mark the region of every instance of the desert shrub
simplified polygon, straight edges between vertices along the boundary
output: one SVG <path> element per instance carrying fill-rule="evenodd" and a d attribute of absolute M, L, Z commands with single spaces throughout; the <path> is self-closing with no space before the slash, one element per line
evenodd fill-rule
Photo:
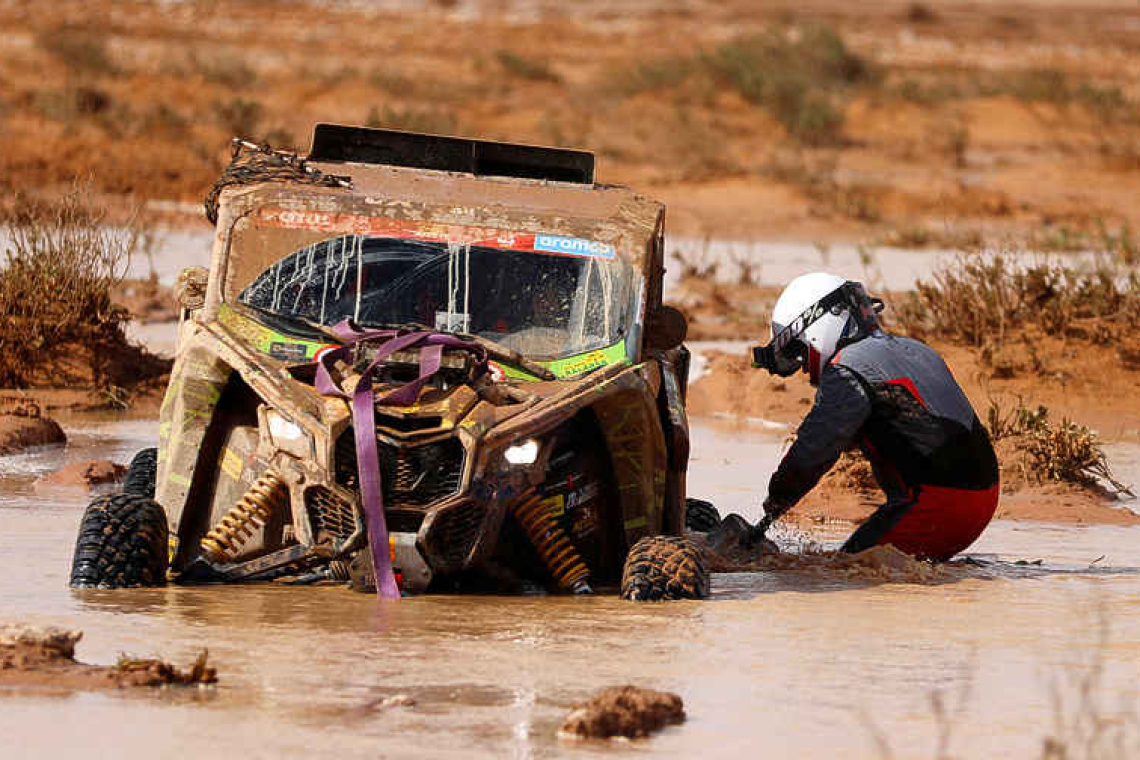
<path fill-rule="evenodd" d="M 686 80 L 697 68 L 694 57 L 688 56 L 666 56 L 647 60 L 641 60 L 629 65 L 611 67 L 605 74 L 605 89 L 614 94 L 627 97 L 643 92 L 655 91 L 677 86 Z"/>
<path fill-rule="evenodd" d="M 939 21 L 939 16 L 928 6 L 922 3 L 917 2 L 913 2 L 908 5 L 905 14 L 906 20 L 912 23 L 921 24 L 930 24 Z"/>
<path fill-rule="evenodd" d="M 456 132 L 458 128 L 458 121 L 453 112 L 442 110 L 427 110 L 412 108 L 396 108 L 385 104 L 382 108 L 372 107 L 366 117 L 365 126 L 439 134 L 448 134 Z"/>
<path fill-rule="evenodd" d="M 191 53 L 190 63 L 193 69 L 206 81 L 236 91 L 251 87 L 257 82 L 258 76 L 256 71 L 249 66 L 244 57 L 230 53 L 216 54 L 207 54 Z"/>
<path fill-rule="evenodd" d="M 1050 68 L 1033 68 L 1024 70 L 992 75 L 983 78 L 979 86 L 979 95 L 1007 95 L 1029 102 L 1042 102 L 1062 106 L 1079 103 L 1104 122 L 1132 118 L 1135 114 L 1135 108 L 1120 87 L 1114 84 L 1101 84 L 1091 80 L 1075 80 L 1064 71 Z"/>
<path fill-rule="evenodd" d="M 991 400 L 987 415 L 987 424 L 991 437 L 995 442 L 1010 439 L 1014 440 L 1016 450 L 1023 459 L 1023 472 L 1040 482 L 1045 481 L 1067 482 L 1091 488 L 1102 488 L 1106 482 L 1117 494 L 1133 495 L 1129 488 L 1114 478 L 1097 434 L 1087 427 L 1063 418 L 1059 422 L 1051 421 L 1048 408 L 1039 405 L 1035 410 L 1025 407 L 1019 398 L 1017 407 L 1004 410 L 998 402 Z"/>
<path fill-rule="evenodd" d="M 220 125 L 233 135 L 245 138 L 255 138 L 258 128 L 263 116 L 263 107 L 259 102 L 240 97 L 235 97 L 215 104 L 215 113 Z"/>
<path fill-rule="evenodd" d="M 90 374 L 98 386 L 113 377 L 113 348 L 126 345 L 122 326 L 130 318 L 126 310 L 112 302 L 109 292 L 124 276 L 139 239 L 136 230 L 111 228 L 104 223 L 104 215 L 87 203 L 87 188 L 79 186 L 54 205 L 21 202 L 5 219 L 9 233 L 9 245 L 0 283 L 0 387 L 21 387 L 43 379 L 44 367 L 71 366 L 80 354 L 89 358 Z M 61 376 L 50 379 L 66 382 L 69 378 Z"/>
<path fill-rule="evenodd" d="M 559 83 L 563 80 L 545 61 L 535 60 L 521 56 L 508 50 L 498 50 L 495 55 L 496 59 L 506 72 L 516 77 L 527 80 Z"/>
<path fill-rule="evenodd" d="M 904 332 L 920 337 L 937 337 L 977 347 L 994 342 L 1001 343 L 1009 331 L 1028 326 L 1040 327 L 1049 333 L 1103 341 L 1140 328 L 1140 280 L 1134 271 L 1123 278 L 1106 265 L 1091 272 L 1080 272 L 1065 265 L 1043 264 L 1021 267 L 1003 255 L 967 254 L 935 273 L 930 281 L 919 281 L 907 298 L 896 305 L 893 317 Z"/>
<path fill-rule="evenodd" d="M 830 27 L 821 25 L 740 37 L 722 44 L 703 58 L 706 66 L 744 98 L 765 108 L 795 138 L 809 145 L 833 144 L 839 140 L 844 118 L 839 104 L 843 90 L 849 86 L 869 81 L 876 77 L 873 69 L 865 60 L 848 49 L 840 36 Z"/>
<path fill-rule="evenodd" d="M 37 45 L 46 52 L 75 72 L 93 75 L 115 75 L 120 72 L 108 52 L 105 34 L 77 28 L 58 28 L 42 32 L 36 36 Z"/>

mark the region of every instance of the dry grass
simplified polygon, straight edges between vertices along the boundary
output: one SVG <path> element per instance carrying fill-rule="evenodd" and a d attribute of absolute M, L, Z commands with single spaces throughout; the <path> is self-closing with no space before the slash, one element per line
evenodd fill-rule
<path fill-rule="evenodd" d="M 1015 468 L 1028 481 L 1043 482 L 1048 481 L 1065 482 L 1096 490 L 1107 490 L 1119 495 L 1134 496 L 1128 486 L 1115 479 L 1097 434 L 1087 427 L 1062 417 L 1059 423 L 1050 419 L 1048 409 L 1042 405 L 1033 410 L 1026 407 L 1019 401 L 1015 408 L 1004 408 L 996 401 L 991 399 L 987 415 L 987 426 L 994 441 L 1012 440 L 1019 459 L 1014 462 L 1002 462 L 1006 469 Z"/>
<path fill-rule="evenodd" d="M 54 385 L 89 384 L 122 398 L 120 386 L 131 385 L 164 372 L 166 364 L 128 345 L 122 330 L 130 314 L 111 299 L 111 290 L 123 281 L 131 260 L 145 238 L 138 227 L 116 228 L 106 225 L 104 212 L 91 205 L 89 186 L 78 185 L 55 204 L 21 203 L 5 217 L 10 239 L 0 290 L 0 387 L 24 387 L 45 383 Z"/>
<path fill-rule="evenodd" d="M 1101 607 L 1097 642 L 1080 663 L 1063 671 L 1051 680 L 1050 689 L 1053 714 L 1053 728 L 1043 740 L 1040 760 L 1120 760 L 1137 757 L 1140 752 L 1140 717 L 1136 714 L 1134 705 L 1121 700 L 1121 705 L 1115 709 L 1106 705 L 1103 696 L 1103 684 L 1106 666 L 1105 653 L 1109 645 L 1109 625 L 1107 612 Z"/>
<path fill-rule="evenodd" d="M 1106 705 L 1106 660 L 1110 645 L 1108 614 L 1102 606 L 1099 613 L 1096 639 L 1091 646 L 1080 652 L 1075 662 L 1053 672 L 1047 683 L 1052 709 L 1052 728 L 1042 737 L 1039 760 L 1120 760 L 1137 757 L 1140 752 L 1140 718 L 1133 703 L 1121 694 L 1118 706 Z M 977 670 L 976 655 L 971 655 L 971 660 L 963 669 L 954 694 L 948 694 L 946 688 L 929 691 L 930 714 L 935 730 L 935 743 L 930 756 L 936 760 L 950 760 L 959 756 L 951 752 L 957 734 L 970 726 L 968 713 L 976 695 L 975 681 Z M 894 758 L 895 754 L 889 737 L 869 712 L 861 708 L 858 713 L 880 758 Z M 998 757 L 1006 756 L 1000 747 L 988 746 L 988 754 Z M 914 748 L 909 746 L 904 756 L 915 757 Z"/>
<path fill-rule="evenodd" d="M 1125 275 L 1107 263 L 1088 273 L 1060 264 L 1019 265 L 1003 255 L 967 254 L 934 274 L 930 281 L 918 281 L 915 290 L 895 308 L 895 319 L 904 332 L 922 338 L 939 338 L 976 347 L 1002 347 L 1012 335 L 1031 329 L 1062 337 L 1105 343 L 1135 332 L 1140 326 L 1140 280 L 1134 271 Z"/>
<path fill-rule="evenodd" d="M 509 50 L 498 50 L 495 55 L 496 59 L 506 73 L 519 78 L 539 82 L 562 83 L 562 78 L 551 67 L 548 62 L 523 56 Z"/>

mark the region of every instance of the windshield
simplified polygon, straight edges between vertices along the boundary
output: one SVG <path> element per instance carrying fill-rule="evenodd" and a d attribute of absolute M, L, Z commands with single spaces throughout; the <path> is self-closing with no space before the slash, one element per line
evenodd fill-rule
<path fill-rule="evenodd" d="M 259 310 L 284 327 L 293 322 L 304 333 L 303 320 L 331 326 L 349 316 L 364 326 L 380 327 L 415 324 L 443 331 L 477 334 L 534 358 L 553 359 L 609 346 L 623 339 L 634 317 L 634 274 L 623 259 L 533 252 L 376 236 L 343 235 L 297 249 L 259 274 L 238 296 L 238 301 Z"/>

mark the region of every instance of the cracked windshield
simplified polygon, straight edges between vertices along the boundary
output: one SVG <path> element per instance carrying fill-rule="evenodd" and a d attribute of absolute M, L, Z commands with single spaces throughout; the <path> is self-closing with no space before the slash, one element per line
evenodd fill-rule
<path fill-rule="evenodd" d="M 478 335 L 529 356 L 554 359 L 608 346 L 624 339 L 635 312 L 632 306 L 634 273 L 621 259 L 564 255 L 384 237 L 344 235 L 299 248 L 265 270 L 239 294 L 238 301 L 258 311 L 273 326 L 294 332 L 312 333 L 311 323 L 330 326 L 348 317 L 367 327 L 415 325 L 437 330 Z"/>

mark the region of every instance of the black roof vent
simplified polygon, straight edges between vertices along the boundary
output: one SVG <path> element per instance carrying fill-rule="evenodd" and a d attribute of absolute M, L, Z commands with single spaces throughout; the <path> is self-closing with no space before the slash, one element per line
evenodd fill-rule
<path fill-rule="evenodd" d="M 594 182 L 594 155 L 589 152 L 425 134 L 322 123 L 315 126 L 309 160 L 323 162 L 351 162 L 470 173 L 476 175 L 514 177 L 589 184 Z"/>

